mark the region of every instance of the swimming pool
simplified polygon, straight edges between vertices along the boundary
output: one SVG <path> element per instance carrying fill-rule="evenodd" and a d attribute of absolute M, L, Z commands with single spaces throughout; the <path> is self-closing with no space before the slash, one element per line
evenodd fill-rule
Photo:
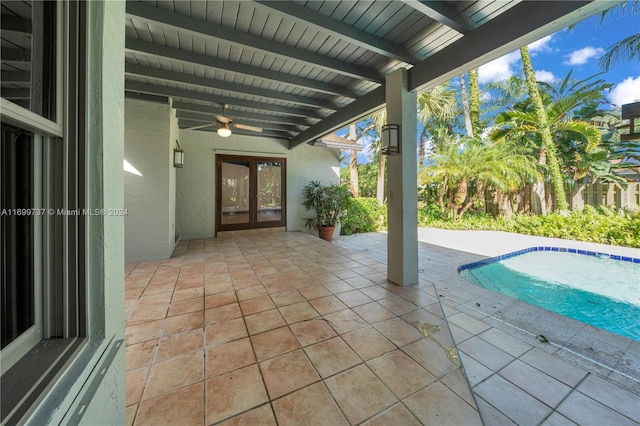
<path fill-rule="evenodd" d="M 488 289 L 592 325 L 640 341 L 640 259 L 626 258 L 597 253 L 547 247 L 532 248 L 459 267 L 460 274 L 469 281 Z"/>

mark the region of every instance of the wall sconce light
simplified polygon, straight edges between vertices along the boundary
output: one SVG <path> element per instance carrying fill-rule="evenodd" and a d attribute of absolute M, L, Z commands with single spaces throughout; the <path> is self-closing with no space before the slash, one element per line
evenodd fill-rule
<path fill-rule="evenodd" d="M 382 146 L 381 150 L 384 155 L 389 155 L 400 152 L 399 141 L 399 136 L 400 126 L 396 124 L 387 124 L 382 127 Z"/>
<path fill-rule="evenodd" d="M 178 168 L 182 168 L 184 163 L 184 152 L 182 148 L 180 146 L 178 140 L 176 140 L 177 148 L 174 148 L 174 154 L 173 159 L 174 163 L 174 167 Z"/>
<path fill-rule="evenodd" d="M 231 135 L 232 133 L 227 123 L 223 123 L 220 128 L 218 128 L 217 132 L 220 137 L 227 137 Z"/>

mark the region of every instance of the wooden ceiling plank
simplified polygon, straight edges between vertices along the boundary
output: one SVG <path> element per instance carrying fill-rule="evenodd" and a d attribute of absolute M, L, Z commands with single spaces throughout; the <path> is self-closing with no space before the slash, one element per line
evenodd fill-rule
<path fill-rule="evenodd" d="M 400 0 L 411 7 L 434 20 L 443 24 L 463 34 L 466 34 L 473 30 L 473 23 L 457 12 L 455 9 L 445 2 L 441 1 L 429 1 L 407 0 Z"/>
<path fill-rule="evenodd" d="M 304 117 L 323 118 L 320 114 L 312 110 L 286 107 L 270 104 L 225 97 L 217 96 L 211 94 L 183 89 L 175 87 L 167 87 L 154 84 L 143 83 L 134 81 L 125 81 L 125 89 L 138 92 L 166 96 L 178 97 L 188 99 L 192 99 L 214 103 L 234 105 L 251 109 L 267 111 L 271 111 L 275 113 L 290 115 L 300 117 Z"/>
<path fill-rule="evenodd" d="M 318 92 L 355 98 L 358 96 L 349 89 L 343 86 L 337 86 L 300 77 L 266 69 L 256 68 L 249 65 L 225 60 L 210 56 L 134 39 L 127 39 L 125 43 L 125 49 L 129 51 L 135 51 L 144 54 L 172 59 L 198 64 L 205 66 L 238 73 L 278 82 L 285 82 L 291 85 L 307 88 Z"/>
<path fill-rule="evenodd" d="M 161 80 L 179 82 L 187 84 L 238 93 L 246 94 L 264 98 L 270 98 L 305 106 L 317 108 L 317 107 L 335 110 L 337 109 L 336 105 L 329 101 L 322 99 L 294 95 L 280 91 L 263 89 L 256 87 L 216 80 L 209 78 L 169 71 L 127 63 L 125 66 L 125 74 L 132 75 L 139 75 Z"/>
<path fill-rule="evenodd" d="M 273 12 L 304 22 L 318 31 L 332 35 L 360 46 L 392 59 L 397 59 L 410 64 L 416 63 L 417 59 L 413 54 L 403 47 L 390 42 L 384 39 L 357 29 L 340 21 L 324 15 L 320 13 L 310 13 L 312 10 L 297 3 L 282 1 L 275 1 L 253 0 L 258 4 L 273 11 Z"/>
<path fill-rule="evenodd" d="M 384 78 L 373 70 L 360 67 L 300 49 L 278 43 L 236 30 L 212 24 L 208 22 L 175 13 L 138 2 L 127 2 L 127 15 L 146 21 L 156 22 L 168 27 L 201 37 L 225 40 L 236 45 L 284 57 L 291 58 L 308 63 L 314 66 L 322 67 L 335 73 L 347 75 L 353 78 L 364 79 L 381 82 Z"/>
<path fill-rule="evenodd" d="M 294 126 L 305 127 L 309 127 L 310 125 L 306 120 L 294 117 L 274 115 L 262 114 L 243 110 L 233 109 L 234 105 L 230 105 L 229 109 L 233 110 L 229 114 L 236 118 L 251 119 L 260 121 L 277 123 Z M 177 110 L 181 110 L 198 112 L 217 115 L 222 115 L 222 109 L 218 104 L 210 105 L 205 105 L 174 100 L 172 104 L 172 107 Z"/>

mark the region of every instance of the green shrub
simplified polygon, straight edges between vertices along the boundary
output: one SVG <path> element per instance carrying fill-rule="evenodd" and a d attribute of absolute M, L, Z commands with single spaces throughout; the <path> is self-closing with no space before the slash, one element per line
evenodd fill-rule
<path fill-rule="evenodd" d="M 355 233 L 370 232 L 378 231 L 386 228 L 386 205 L 380 206 L 375 198 L 350 198 L 347 210 L 347 215 L 341 219 L 341 231 L 342 235 L 350 235 Z"/>
<path fill-rule="evenodd" d="M 557 213 L 552 213 L 546 216 L 539 216 L 524 214 L 516 214 L 510 220 L 503 217 L 494 218 L 487 215 L 465 215 L 461 220 L 453 221 L 447 221 L 431 209 L 427 208 L 420 209 L 418 216 L 419 226 L 447 229 L 466 230 L 495 230 L 547 237 L 567 239 L 589 242 L 630 247 L 640 247 L 640 211 L 622 210 L 617 210 L 601 206 L 597 208 L 588 206 L 581 210 L 575 210 L 565 214 Z"/>

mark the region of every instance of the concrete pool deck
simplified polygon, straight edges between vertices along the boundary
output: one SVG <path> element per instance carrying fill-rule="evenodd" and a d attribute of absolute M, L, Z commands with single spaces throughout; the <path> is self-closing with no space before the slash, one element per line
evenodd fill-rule
<path fill-rule="evenodd" d="M 457 272 L 458 267 L 465 264 L 535 246 L 565 247 L 640 258 L 640 250 L 627 248 L 490 231 L 454 231 L 420 228 L 418 232 L 419 248 L 420 285 L 434 284 L 465 371 L 485 424 L 577 424 L 581 425 L 622 424 L 640 424 L 640 342 L 617 335 L 487 290 L 466 281 Z M 338 238 L 336 244 L 386 263 L 386 233 L 372 233 Z"/>
<path fill-rule="evenodd" d="M 640 249 L 584 242 L 555 238 L 549 238 L 526 235 L 497 231 L 461 231 L 430 228 L 418 228 L 418 241 L 465 252 L 489 257 L 493 257 L 537 246 L 546 246 L 562 248 L 572 248 L 636 258 L 640 258 Z"/>

